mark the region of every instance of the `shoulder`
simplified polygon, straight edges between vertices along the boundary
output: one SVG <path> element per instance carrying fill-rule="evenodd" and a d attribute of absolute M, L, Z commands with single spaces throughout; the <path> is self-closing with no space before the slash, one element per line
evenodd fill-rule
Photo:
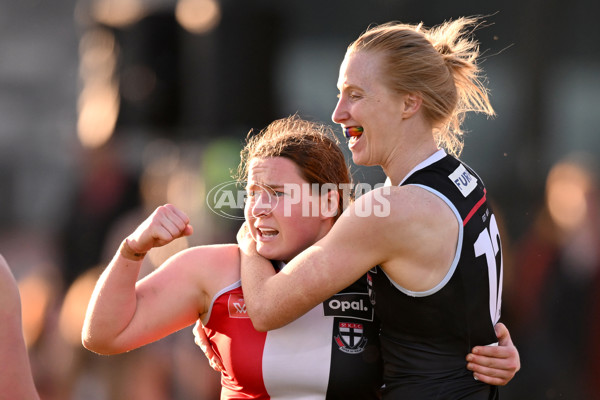
<path fill-rule="evenodd" d="M 374 189 L 360 196 L 344 211 L 331 230 L 321 242 L 326 257 L 331 261 L 343 259 L 345 263 L 349 262 L 343 255 L 347 255 L 367 269 L 375 265 L 384 263 L 395 257 L 396 253 L 404 247 L 404 237 L 410 237 L 409 221 L 418 220 L 416 215 L 425 213 L 421 205 L 427 195 L 412 188 L 384 186 Z"/>
<path fill-rule="evenodd" d="M 345 214 L 354 222 L 360 223 L 364 226 L 374 225 L 378 227 L 387 226 L 391 228 L 401 223 L 403 229 L 414 223 L 421 224 L 434 219 L 440 215 L 452 216 L 451 210 L 442 198 L 422 187 L 415 185 L 407 185 L 405 186 L 387 186 L 377 188 L 358 198 Z"/>
<path fill-rule="evenodd" d="M 446 234 L 447 227 L 456 228 L 457 220 L 453 212 L 446 202 L 438 196 L 422 187 L 415 185 L 380 187 L 366 193 L 355 201 L 346 211 L 334 226 L 339 224 L 340 231 L 346 235 L 351 232 L 379 250 L 392 257 L 399 252 L 405 254 L 410 254 L 423 240 L 430 241 L 431 237 L 441 233 Z"/>

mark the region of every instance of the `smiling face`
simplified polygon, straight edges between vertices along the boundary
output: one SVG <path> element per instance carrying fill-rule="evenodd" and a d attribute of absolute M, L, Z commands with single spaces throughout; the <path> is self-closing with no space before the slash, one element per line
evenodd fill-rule
<path fill-rule="evenodd" d="M 313 208 L 305 206 L 312 201 L 320 205 L 318 194 L 313 194 L 299 188 L 310 186 L 302 177 L 296 164 L 292 161 L 283 157 L 271 157 L 269 158 L 254 158 L 249 162 L 247 184 L 248 199 L 244 212 L 252 235 L 256 241 L 258 253 L 269 259 L 287 262 L 303 250 L 313 244 L 327 233 L 333 224 L 333 218 L 321 216 L 317 213 L 308 212 Z"/>
<path fill-rule="evenodd" d="M 380 80 L 382 55 L 376 52 L 361 51 L 347 54 L 340 68 L 340 72 L 338 81 L 339 99 L 332 116 L 332 120 L 350 133 L 349 148 L 352 152 L 353 160 L 357 165 L 383 165 L 390 156 L 390 151 L 398 138 L 398 130 L 402 121 L 401 106 L 404 98 L 391 90 Z M 358 130 L 353 128 L 363 128 L 362 134 L 355 135 Z"/>

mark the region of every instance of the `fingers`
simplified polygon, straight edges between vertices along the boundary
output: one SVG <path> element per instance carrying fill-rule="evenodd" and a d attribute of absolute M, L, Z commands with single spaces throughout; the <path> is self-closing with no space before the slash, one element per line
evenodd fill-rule
<path fill-rule="evenodd" d="M 477 346 L 472 349 L 472 353 L 476 359 L 487 362 L 495 365 L 496 361 L 501 362 L 501 360 L 507 358 L 509 355 L 507 351 L 506 346 L 499 346 Z"/>
<path fill-rule="evenodd" d="M 217 371 L 218 372 L 224 372 L 224 368 L 221 361 L 219 357 L 215 354 L 213 357 L 209 358 L 209 364 L 213 370 Z"/>
<path fill-rule="evenodd" d="M 474 357 L 470 354 L 467 358 L 468 362 L 467 369 L 473 371 L 474 378 L 485 383 L 496 385 L 504 385 L 508 380 L 508 373 L 502 369 L 498 369 L 486 366 L 485 363 L 482 363 L 481 359 Z"/>
<path fill-rule="evenodd" d="M 515 375 L 518 369 L 511 367 L 511 359 L 502 359 L 478 356 L 470 353 L 467 357 L 468 363 L 466 368 L 474 372 L 474 378 L 481 381 L 492 385 L 501 386 L 506 385 Z"/>
<path fill-rule="evenodd" d="M 494 328 L 495 328 L 496 335 L 498 339 L 499 348 L 500 347 L 506 347 L 504 346 L 514 347 L 510 334 L 507 327 L 502 323 L 497 323 Z"/>
<path fill-rule="evenodd" d="M 492 369 L 503 370 L 517 370 L 515 361 L 518 359 L 518 353 L 514 347 L 510 348 L 509 347 L 491 346 L 477 346 L 472 350 L 474 351 L 467 356 L 467 361 Z"/>
<path fill-rule="evenodd" d="M 166 245 L 172 241 L 183 236 L 188 236 L 193 232 L 188 216 L 173 205 L 167 204 L 157 208 L 149 219 L 150 221 L 147 230 L 153 243 L 153 247 Z"/>
<path fill-rule="evenodd" d="M 194 342 L 201 348 L 208 360 L 210 365 L 215 371 L 220 372 L 224 372 L 224 367 L 220 358 L 214 351 L 204 329 L 202 329 L 202 323 L 198 319 L 193 329 L 194 338 Z"/>
<path fill-rule="evenodd" d="M 248 222 L 246 220 L 241 226 L 237 233 L 236 237 L 238 244 L 242 244 L 244 240 L 248 239 L 249 234 L 250 230 L 248 226 Z"/>
<path fill-rule="evenodd" d="M 488 374 L 490 373 L 481 374 L 483 373 L 474 372 L 473 377 L 474 375 L 474 379 L 478 380 L 487 384 L 497 386 L 503 386 L 507 384 L 510 380 L 510 378 L 497 377 L 493 377 Z"/>
<path fill-rule="evenodd" d="M 169 204 L 157 208 L 155 212 L 159 228 L 162 228 L 162 232 L 165 240 L 177 238 L 182 236 L 186 233 L 189 226 L 189 219 L 185 213 L 174 206 Z"/>
<path fill-rule="evenodd" d="M 157 208 L 136 230 L 133 234 L 128 237 L 131 248 L 140 252 L 146 252 L 155 247 L 163 246 L 180 237 L 185 236 L 190 236 L 193 232 L 193 228 L 189 223 L 189 219 L 185 213 L 169 203 Z"/>
<path fill-rule="evenodd" d="M 502 342 L 511 341 L 510 335 L 506 326 L 502 323 L 497 323 L 494 327 L 496 335 L 498 339 L 500 345 L 504 345 L 503 344 Z"/>
<path fill-rule="evenodd" d="M 468 362 L 467 368 L 474 372 L 474 377 L 479 380 L 486 383 L 496 385 L 505 385 L 513 378 L 520 368 L 520 360 L 518 351 L 512 342 L 509 332 L 504 324 L 498 323 L 495 328 L 498 339 L 498 346 L 476 346 L 466 358 Z"/>
<path fill-rule="evenodd" d="M 498 340 L 498 345 L 492 354 L 496 354 L 498 358 L 504 358 L 503 366 L 506 370 L 511 371 L 513 376 L 519 371 L 521 366 L 519 353 L 512 341 L 508 328 L 502 323 L 496 323 L 495 329 Z"/>
<path fill-rule="evenodd" d="M 245 222 L 240 228 L 236 236 L 238 246 L 241 251 L 242 257 L 247 256 L 252 256 L 257 254 L 256 249 L 256 242 L 248 225 L 248 222 Z"/>

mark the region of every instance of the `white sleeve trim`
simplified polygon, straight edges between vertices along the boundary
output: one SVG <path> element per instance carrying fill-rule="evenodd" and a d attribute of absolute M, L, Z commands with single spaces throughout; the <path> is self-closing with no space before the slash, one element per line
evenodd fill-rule
<path fill-rule="evenodd" d="M 434 287 L 425 291 L 411 291 L 401 286 L 382 270 L 390 281 L 398 290 L 407 295 L 413 297 L 423 297 L 431 295 L 439 291 L 446 285 L 453 275 L 458 264 L 461 254 L 464 232 L 463 225 L 463 221 L 458 211 L 449 199 L 435 189 L 421 184 L 413 184 L 437 196 L 448 205 L 455 215 L 459 224 L 459 231 L 457 245 L 453 261 L 449 270 L 442 280 Z"/>
<path fill-rule="evenodd" d="M 205 315 L 201 320 L 202 324 L 205 325 L 209 322 L 212 311 L 212 310 L 214 303 L 218 298 L 220 296 L 225 293 L 238 287 L 241 287 L 241 280 L 239 280 L 235 282 L 222 289 L 214 295 L 214 296 L 211 300 L 211 302 L 208 311 Z"/>

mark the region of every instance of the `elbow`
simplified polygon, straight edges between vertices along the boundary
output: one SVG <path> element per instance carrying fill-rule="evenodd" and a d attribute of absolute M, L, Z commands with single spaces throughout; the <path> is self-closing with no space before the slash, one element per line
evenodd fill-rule
<path fill-rule="evenodd" d="M 108 355 L 108 353 L 105 348 L 105 346 L 103 346 L 99 343 L 93 339 L 93 337 L 89 335 L 84 332 L 83 334 L 82 332 L 82 344 L 84 348 L 92 352 L 99 354 Z"/>
<path fill-rule="evenodd" d="M 82 337 L 82 344 L 84 348 L 90 351 L 101 354 L 100 351 L 97 350 L 98 346 L 93 341 L 88 338 Z"/>
<path fill-rule="evenodd" d="M 253 326 L 256 331 L 261 332 L 266 332 L 272 329 L 269 325 L 261 321 L 256 321 L 252 320 Z"/>
<path fill-rule="evenodd" d="M 111 342 L 107 340 L 103 340 L 97 336 L 92 334 L 89 330 L 84 328 L 82 332 L 81 340 L 83 347 L 92 352 L 102 355 L 110 355 L 117 354 L 121 352 L 113 346 Z"/>
<path fill-rule="evenodd" d="M 122 353 L 119 351 L 110 346 L 108 346 L 88 340 L 82 340 L 83 347 L 92 352 L 101 355 L 112 355 Z"/>
<path fill-rule="evenodd" d="M 92 332 L 92 330 L 88 320 L 86 319 L 82 328 L 81 335 L 81 340 L 82 346 L 86 349 L 96 353 L 100 353 L 99 349 L 100 345 L 99 344 L 96 336 Z"/>
<path fill-rule="evenodd" d="M 262 312 L 258 312 L 251 315 L 249 315 L 255 330 L 261 332 L 266 332 L 272 330 L 277 329 L 285 325 L 285 324 L 278 323 L 275 319 L 269 317 L 268 313 Z"/>

